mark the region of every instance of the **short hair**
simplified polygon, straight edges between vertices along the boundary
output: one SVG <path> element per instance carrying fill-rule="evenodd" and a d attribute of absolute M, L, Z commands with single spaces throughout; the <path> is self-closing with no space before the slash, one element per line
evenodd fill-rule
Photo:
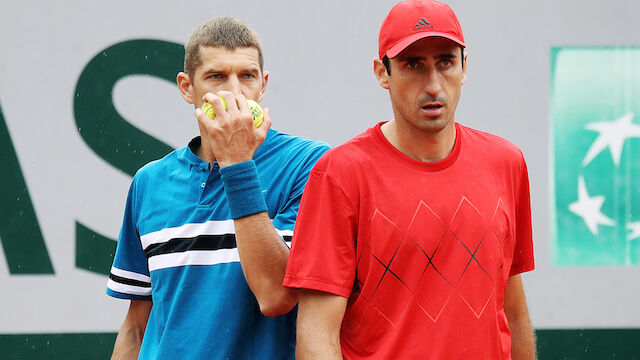
<path fill-rule="evenodd" d="M 201 65 L 200 50 L 200 46 L 223 47 L 230 50 L 234 50 L 238 48 L 255 48 L 258 52 L 258 58 L 261 72 L 263 69 L 263 59 L 262 50 L 256 33 L 246 23 L 239 19 L 230 17 L 217 17 L 211 19 L 200 25 L 194 30 L 185 45 L 184 69 L 190 78 L 193 78 L 196 68 Z"/>

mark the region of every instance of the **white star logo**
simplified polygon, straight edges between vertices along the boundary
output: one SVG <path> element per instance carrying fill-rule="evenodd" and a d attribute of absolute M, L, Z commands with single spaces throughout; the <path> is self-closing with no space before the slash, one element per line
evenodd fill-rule
<path fill-rule="evenodd" d="M 569 204 L 569 210 L 583 219 L 590 232 L 594 235 L 598 235 L 598 225 L 614 226 L 615 222 L 601 212 L 601 208 L 605 200 L 605 197 L 601 195 L 592 197 L 589 196 L 583 177 L 580 175 L 578 186 L 578 201 Z"/>
<path fill-rule="evenodd" d="M 636 222 L 628 223 L 626 228 L 632 232 L 627 236 L 627 240 L 640 239 L 640 220 Z"/>
<path fill-rule="evenodd" d="M 623 146 L 626 139 L 634 137 L 640 137 L 640 126 L 632 123 L 634 114 L 629 112 L 614 121 L 606 122 L 587 123 L 586 128 L 600 133 L 589 149 L 583 161 L 583 166 L 585 166 L 607 147 L 609 147 L 612 158 L 616 166 L 619 164 Z"/>

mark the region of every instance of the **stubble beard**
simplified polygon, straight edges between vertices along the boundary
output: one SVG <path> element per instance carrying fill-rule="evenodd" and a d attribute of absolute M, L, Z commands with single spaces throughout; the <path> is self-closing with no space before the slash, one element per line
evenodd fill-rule
<path fill-rule="evenodd" d="M 448 112 L 449 108 L 449 103 L 444 96 L 438 95 L 424 94 L 417 102 L 416 106 L 417 110 L 411 117 L 404 117 L 412 120 L 408 121 L 415 128 L 425 133 L 434 134 L 438 133 L 444 129 L 453 122 L 453 116 Z M 422 111 L 422 106 L 428 103 L 438 103 L 443 106 L 442 110 L 443 110 L 442 114 L 436 117 L 425 117 Z"/>
<path fill-rule="evenodd" d="M 401 128 L 405 128 L 403 132 L 413 133 L 419 135 L 415 133 L 421 133 L 425 135 L 436 135 L 448 126 L 452 121 L 449 114 L 442 114 L 441 116 L 434 118 L 425 118 L 423 114 L 418 110 L 415 112 L 407 114 L 400 112 L 399 116 L 404 120 L 402 121 L 395 120 Z"/>

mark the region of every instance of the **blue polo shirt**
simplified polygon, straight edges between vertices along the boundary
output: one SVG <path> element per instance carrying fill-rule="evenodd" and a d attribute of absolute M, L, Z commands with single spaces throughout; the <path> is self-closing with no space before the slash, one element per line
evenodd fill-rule
<path fill-rule="evenodd" d="M 137 172 L 130 187 L 116 253 L 107 287 L 107 294 L 117 298 L 154 301 L 138 359 L 293 359 L 295 343 L 295 311 L 276 318 L 269 318 L 261 314 L 257 301 L 247 284 L 240 265 L 233 225 L 217 163 L 209 171 L 209 165 L 193 153 L 201 143 L 198 136 L 186 147 L 176 150 L 159 160 L 147 164 Z M 277 232 L 288 242 L 292 235 L 302 192 L 311 169 L 328 148 L 327 144 L 291 136 L 272 129 L 254 155 L 260 184 L 268 207 L 268 213 Z"/>

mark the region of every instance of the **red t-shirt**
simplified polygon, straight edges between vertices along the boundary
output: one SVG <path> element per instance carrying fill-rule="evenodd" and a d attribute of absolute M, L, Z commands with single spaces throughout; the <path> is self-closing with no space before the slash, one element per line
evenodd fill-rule
<path fill-rule="evenodd" d="M 381 123 L 346 143 L 326 153 L 312 171 L 304 193 L 295 228 L 284 284 L 289 287 L 319 290 L 349 298 L 340 334 L 344 359 L 510 359 L 510 332 L 504 310 L 504 291 L 508 277 L 534 268 L 528 176 L 523 156 L 519 149 L 504 139 L 456 124 L 456 141 L 451 154 L 439 162 L 422 162 L 407 157 L 389 143 L 380 130 Z"/>

